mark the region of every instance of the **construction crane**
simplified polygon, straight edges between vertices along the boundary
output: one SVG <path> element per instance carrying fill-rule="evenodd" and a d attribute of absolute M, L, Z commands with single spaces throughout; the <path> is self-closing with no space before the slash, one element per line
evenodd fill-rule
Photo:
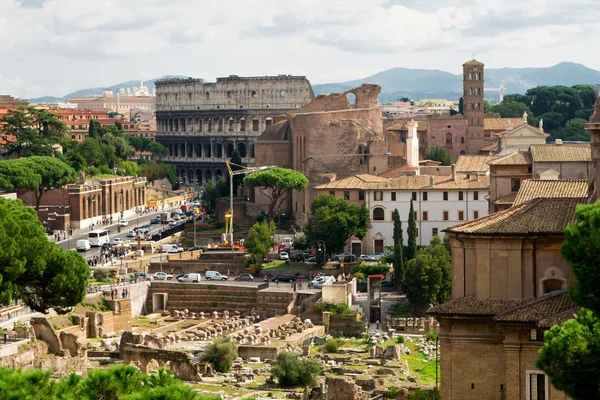
<path fill-rule="evenodd" d="M 503 101 L 504 95 L 506 90 L 502 84 L 501 84 L 499 88 L 485 88 L 484 91 L 499 91 L 499 102 L 497 103 L 502 103 Z"/>
<path fill-rule="evenodd" d="M 225 161 L 228 170 L 230 183 L 230 206 L 229 210 L 225 214 L 225 228 L 226 228 L 224 241 L 224 246 L 233 248 L 233 177 L 237 175 L 247 175 L 252 173 L 266 170 L 276 168 L 276 166 L 248 167 Z M 242 168 L 238 170 L 232 170 L 231 165 L 232 165 Z"/>

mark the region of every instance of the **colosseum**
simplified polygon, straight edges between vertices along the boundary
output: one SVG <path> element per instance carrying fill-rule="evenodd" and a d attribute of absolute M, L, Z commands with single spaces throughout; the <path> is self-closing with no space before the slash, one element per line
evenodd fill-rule
<path fill-rule="evenodd" d="M 163 160 L 175 165 L 178 179 L 189 184 L 201 184 L 211 181 L 215 182 L 227 173 L 225 161 L 230 159 L 236 148 L 245 164 L 254 164 L 254 143 L 265 129 L 291 111 L 297 110 L 314 99 L 314 94 L 309 81 L 303 76 L 284 75 L 259 77 L 241 77 L 233 75 L 228 77 L 218 78 L 215 83 L 208 83 L 201 79 L 164 79 L 156 82 L 157 104 L 156 109 L 157 129 L 156 140 L 168 148 L 170 154 Z"/>

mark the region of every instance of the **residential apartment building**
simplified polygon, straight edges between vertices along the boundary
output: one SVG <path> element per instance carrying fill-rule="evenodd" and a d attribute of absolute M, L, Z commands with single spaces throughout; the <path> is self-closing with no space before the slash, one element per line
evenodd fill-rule
<path fill-rule="evenodd" d="M 382 252 L 385 247 L 393 245 L 393 213 L 397 208 L 404 228 L 407 228 L 411 200 L 413 204 L 415 220 L 417 224 L 417 244 L 428 245 L 434 236 L 443 237 L 445 228 L 461 222 L 474 220 L 488 215 L 487 198 L 489 191 L 489 177 L 485 175 L 455 174 L 451 176 L 430 176 L 422 175 L 402 176 L 388 179 L 372 175 L 358 175 L 316 187 L 318 194 L 329 194 L 356 204 L 365 204 L 369 210 L 371 219 L 370 226 L 367 235 L 362 241 L 356 238 L 351 239 L 347 246 L 349 251 L 359 255 L 363 253 Z M 405 232 L 404 239 L 407 244 L 407 236 Z"/>
<path fill-rule="evenodd" d="M 527 151 L 516 151 L 489 161 L 490 169 L 490 186 L 489 209 L 490 213 L 496 212 L 510 208 L 513 204 L 521 186 L 522 181 L 532 179 L 566 180 L 571 179 L 587 179 L 592 170 L 591 149 L 590 144 L 570 144 L 557 140 L 556 144 L 532 144 Z"/>

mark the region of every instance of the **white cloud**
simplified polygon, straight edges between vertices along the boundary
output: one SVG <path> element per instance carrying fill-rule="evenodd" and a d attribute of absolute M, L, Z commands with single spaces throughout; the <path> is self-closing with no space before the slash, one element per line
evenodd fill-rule
<path fill-rule="evenodd" d="M 253 75 L 288 73 L 305 75 L 314 83 L 355 79 L 392 67 L 439 69 L 458 72 L 462 63 L 473 53 L 490 67 L 551 65 L 563 61 L 579 62 L 600 70 L 600 60 L 594 53 L 597 46 L 593 39 L 600 36 L 600 27 L 594 23 L 600 16 L 594 0 L 530 0 L 326 0 L 232 0 L 221 2 L 197 0 L 1 0 L 0 41 L 3 45 L 3 61 L 0 65 L 0 90 L 19 96 L 62 95 L 71 90 L 109 85 L 127 80 L 177 74 L 193 76 L 195 71 L 203 71 L 207 80 L 230 74 Z"/>

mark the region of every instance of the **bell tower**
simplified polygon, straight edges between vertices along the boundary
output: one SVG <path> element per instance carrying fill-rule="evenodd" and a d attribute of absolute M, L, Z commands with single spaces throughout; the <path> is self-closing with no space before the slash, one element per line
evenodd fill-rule
<path fill-rule="evenodd" d="M 480 149 L 485 146 L 485 141 L 490 139 L 484 137 L 484 64 L 474 59 L 463 64 L 463 113 L 467 121 L 467 154 L 478 154 Z"/>

